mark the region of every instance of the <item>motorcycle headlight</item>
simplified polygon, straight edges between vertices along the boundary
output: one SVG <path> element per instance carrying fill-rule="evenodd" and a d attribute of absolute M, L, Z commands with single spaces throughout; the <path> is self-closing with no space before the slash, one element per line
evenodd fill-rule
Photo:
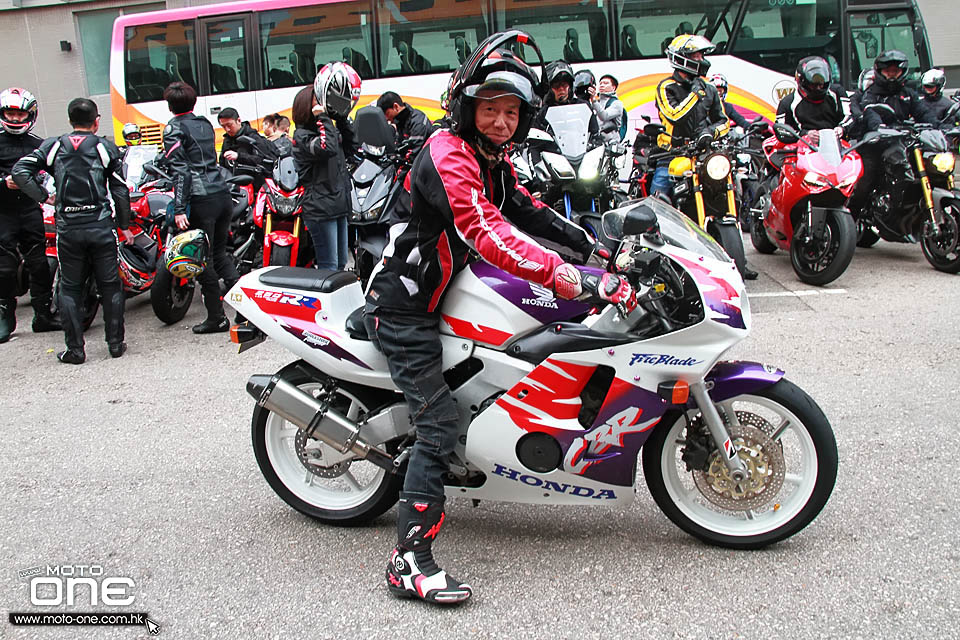
<path fill-rule="evenodd" d="M 576 178 L 576 173 L 564 155 L 549 152 L 542 152 L 542 159 L 559 178 L 563 180 L 572 180 Z"/>
<path fill-rule="evenodd" d="M 955 165 L 955 158 L 953 154 L 948 152 L 942 152 L 934 155 L 931 161 L 931 163 L 938 173 L 949 175 L 953 173 Z"/>
<path fill-rule="evenodd" d="M 715 154 L 708 158 L 705 164 L 706 173 L 712 180 L 720 181 L 724 179 L 729 175 L 731 168 L 730 160 L 724 154 Z"/>
<path fill-rule="evenodd" d="M 855 173 L 849 177 L 841 181 L 837 186 L 837 187 L 842 189 L 850 186 L 855 183 L 858 177 Z"/>
<path fill-rule="evenodd" d="M 376 220 L 380 215 L 386 201 L 386 199 L 382 199 L 381 201 L 377 203 L 374 207 L 362 213 L 362 219 L 368 221 L 372 220 Z"/>
<path fill-rule="evenodd" d="M 579 176 L 581 180 L 594 180 L 599 174 L 600 165 L 604 154 L 604 146 L 598 146 L 585 154 L 581 163 L 579 171 Z"/>
<path fill-rule="evenodd" d="M 269 197 L 271 205 L 276 212 L 281 215 L 292 215 L 297 209 L 299 205 L 299 200 L 297 196 L 287 197 L 276 193 L 270 192 Z"/>
<path fill-rule="evenodd" d="M 820 175 L 810 171 L 805 173 L 803 180 L 807 183 L 816 186 L 821 187 L 825 187 L 830 186 L 828 182 L 823 179 Z"/>

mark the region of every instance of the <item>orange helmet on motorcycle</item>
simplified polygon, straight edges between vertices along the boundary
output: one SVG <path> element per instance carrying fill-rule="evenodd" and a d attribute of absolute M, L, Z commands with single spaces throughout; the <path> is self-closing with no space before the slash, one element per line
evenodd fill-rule
<path fill-rule="evenodd" d="M 209 245 L 205 232 L 198 229 L 184 232 L 174 237 L 165 251 L 164 256 L 165 267 L 174 277 L 191 279 L 202 273 L 205 268 L 209 251 Z"/>

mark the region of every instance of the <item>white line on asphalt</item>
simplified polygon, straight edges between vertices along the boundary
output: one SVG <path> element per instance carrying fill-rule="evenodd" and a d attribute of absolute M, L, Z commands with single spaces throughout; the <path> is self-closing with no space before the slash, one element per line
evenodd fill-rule
<path fill-rule="evenodd" d="M 818 289 L 814 290 L 804 290 L 777 292 L 770 292 L 748 293 L 748 297 L 752 298 L 771 297 L 794 297 L 813 296 L 823 294 L 845 294 L 848 292 L 844 289 Z"/>

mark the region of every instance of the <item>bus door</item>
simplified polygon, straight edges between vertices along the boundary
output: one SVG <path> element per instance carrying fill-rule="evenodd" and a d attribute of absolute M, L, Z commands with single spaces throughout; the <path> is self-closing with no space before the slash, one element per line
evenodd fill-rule
<path fill-rule="evenodd" d="M 206 115 L 217 131 L 217 143 L 219 148 L 223 133 L 217 120 L 221 111 L 231 107 L 237 110 L 241 122 L 248 120 L 255 129 L 260 129 L 257 119 L 256 92 L 258 69 L 256 65 L 259 58 L 254 50 L 257 40 L 251 32 L 252 14 L 237 14 L 199 19 L 199 43 L 201 95 L 194 113 Z"/>

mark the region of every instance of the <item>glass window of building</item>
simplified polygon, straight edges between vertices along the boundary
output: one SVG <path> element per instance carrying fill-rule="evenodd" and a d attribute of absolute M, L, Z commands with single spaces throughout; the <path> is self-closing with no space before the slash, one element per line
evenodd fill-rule
<path fill-rule="evenodd" d="M 87 83 L 87 90 L 90 95 L 108 94 L 110 90 L 109 77 L 109 64 L 113 22 L 122 14 L 135 13 L 163 9 L 165 4 L 137 5 L 120 9 L 113 9 L 77 12 L 76 17 Z"/>

